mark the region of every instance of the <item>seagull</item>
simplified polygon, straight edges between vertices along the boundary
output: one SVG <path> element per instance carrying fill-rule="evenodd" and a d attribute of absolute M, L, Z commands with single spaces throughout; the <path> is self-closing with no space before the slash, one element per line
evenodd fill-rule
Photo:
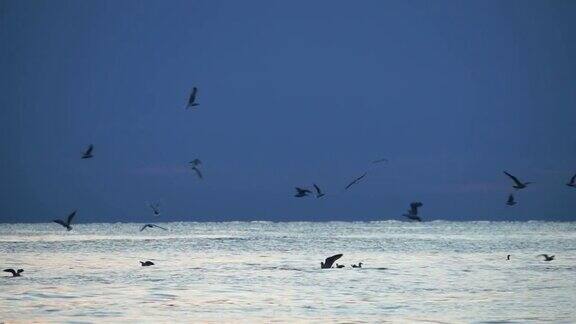
<path fill-rule="evenodd" d="M 506 260 L 510 260 L 511 255 L 507 255 L 507 256 Z"/>
<path fill-rule="evenodd" d="M 303 189 L 298 187 L 295 187 L 295 188 L 297 192 L 294 196 L 297 197 L 304 197 L 308 195 L 311 191 L 307 189 Z"/>
<path fill-rule="evenodd" d="M 13 269 L 5 269 L 2 271 L 12 273 L 12 277 L 20 277 L 22 272 L 24 272 L 24 270 L 22 269 L 18 269 L 17 271 Z"/>
<path fill-rule="evenodd" d="M 196 87 L 193 87 L 191 92 L 190 95 L 186 109 L 196 106 L 200 105 L 194 101 L 196 101 L 197 89 Z"/>
<path fill-rule="evenodd" d="M 92 158 L 93 157 L 92 153 L 93 149 L 93 145 L 91 143 L 89 146 L 83 154 L 81 158 L 84 159 Z"/>
<path fill-rule="evenodd" d="M 362 268 L 362 264 L 364 263 L 360 262 L 359 261 L 358 265 L 353 264 L 353 265 L 350 266 L 353 268 Z"/>
<path fill-rule="evenodd" d="M 346 266 L 344 265 L 339 265 L 337 262 L 336 264 L 336 268 L 343 268 Z"/>
<path fill-rule="evenodd" d="M 385 158 L 381 158 L 383 159 L 380 159 L 372 161 L 372 163 L 377 163 L 386 162 L 386 164 L 389 160 Z"/>
<path fill-rule="evenodd" d="M 314 187 L 316 191 L 316 197 L 319 198 L 323 197 L 326 194 L 322 193 L 322 192 L 320 188 L 315 184 L 313 184 Z"/>
<path fill-rule="evenodd" d="M 542 256 L 544 257 L 544 261 L 550 261 L 554 260 L 555 256 L 554 255 L 550 256 L 546 254 L 540 254 L 542 255 L 537 255 L 539 256 L 537 257 Z"/>
<path fill-rule="evenodd" d="M 159 216 L 160 216 L 160 213 L 159 208 L 160 204 L 158 203 L 154 203 L 156 204 L 149 204 L 149 206 L 153 211 L 154 215 Z"/>
<path fill-rule="evenodd" d="M 514 181 L 515 185 L 513 185 L 513 188 L 517 189 L 521 189 L 525 188 L 530 184 L 533 182 L 526 182 L 522 183 L 519 179 L 509 173 L 505 171 L 503 171 L 504 173 Z"/>
<path fill-rule="evenodd" d="M 511 194 L 509 196 L 506 204 L 509 206 L 513 206 L 517 204 L 518 203 L 514 200 L 514 196 L 515 195 Z"/>
<path fill-rule="evenodd" d="M 336 254 L 325 259 L 325 262 L 321 262 L 321 268 L 323 269 L 332 268 L 333 263 L 343 256 L 343 254 Z"/>
<path fill-rule="evenodd" d="M 570 182 L 566 184 L 567 186 L 572 187 L 576 187 L 576 173 L 570 180 Z"/>
<path fill-rule="evenodd" d="M 367 175 L 367 173 L 366 171 L 363 175 L 355 179 L 345 187 L 345 191 L 346 190 L 351 187 L 351 186 L 355 184 L 362 179 Z"/>
<path fill-rule="evenodd" d="M 144 261 L 146 262 L 139 261 L 143 267 L 146 266 L 150 266 L 155 264 L 151 261 Z"/>
<path fill-rule="evenodd" d="M 57 223 L 67 228 L 68 231 L 72 230 L 72 226 L 70 226 L 71 222 L 75 215 L 77 211 L 75 210 L 69 215 L 66 221 L 65 221 L 58 219 L 57 220 L 53 220 L 53 222 Z"/>
<path fill-rule="evenodd" d="M 168 230 L 167 229 L 157 225 L 153 224 L 147 224 L 143 225 L 140 229 L 140 233 L 141 232 L 145 229 L 148 228 L 155 228 L 153 227 L 159 228 L 164 230 Z"/>
<path fill-rule="evenodd" d="M 424 205 L 420 202 L 412 202 L 410 205 L 411 208 L 409 209 L 407 214 L 403 214 L 403 216 L 407 217 L 408 219 L 420 222 L 422 221 L 420 217 L 418 215 L 418 208 L 423 206 Z"/>
<path fill-rule="evenodd" d="M 194 172 L 195 170 L 195 172 L 199 179 L 203 179 L 203 176 L 199 169 L 195 166 L 192 166 L 191 168 Z"/>

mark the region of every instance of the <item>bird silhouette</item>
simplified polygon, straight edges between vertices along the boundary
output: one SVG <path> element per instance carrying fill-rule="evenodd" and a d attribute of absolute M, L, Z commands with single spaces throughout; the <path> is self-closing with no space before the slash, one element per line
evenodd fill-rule
<path fill-rule="evenodd" d="M 364 174 L 359 177 L 355 179 L 351 182 L 345 187 L 345 190 L 347 190 L 353 185 L 357 183 L 367 175 L 367 172 L 364 173 Z"/>
<path fill-rule="evenodd" d="M 541 254 L 539 255 L 538 256 L 538 257 L 542 256 L 544 257 L 544 261 L 549 261 L 547 262 L 554 260 L 555 256 L 553 255 L 549 256 L 548 254 Z"/>
<path fill-rule="evenodd" d="M 197 87 L 193 87 L 189 97 L 188 103 L 186 109 L 194 107 L 199 105 L 196 101 L 197 91 Z"/>
<path fill-rule="evenodd" d="M 576 174 L 575 174 L 566 185 L 570 187 L 576 187 Z"/>
<path fill-rule="evenodd" d="M 22 269 L 15 270 L 13 269 L 5 269 L 2 271 L 7 272 L 8 272 L 12 274 L 12 277 L 20 277 L 22 272 L 24 272 L 24 270 Z"/>
<path fill-rule="evenodd" d="M 342 254 L 337 254 L 326 258 L 324 262 L 321 262 L 321 269 L 333 268 L 332 267 L 333 263 L 342 257 L 344 255 Z"/>
<path fill-rule="evenodd" d="M 88 148 L 83 152 L 82 159 L 88 159 L 93 157 L 92 153 L 93 149 L 93 145 L 91 143 Z"/>
<path fill-rule="evenodd" d="M 52 221 L 54 222 L 61 225 L 67 229 L 68 231 L 72 230 L 72 226 L 70 225 L 77 211 L 75 209 L 67 218 L 67 220 L 65 221 L 58 219 Z"/>
<path fill-rule="evenodd" d="M 319 198 L 323 197 L 326 194 L 322 193 L 322 192 L 320 188 L 315 184 L 313 184 L 314 187 L 316 191 L 316 197 Z"/>
<path fill-rule="evenodd" d="M 151 261 L 147 261 L 143 262 L 144 261 L 139 261 L 141 264 L 141 266 L 151 266 L 155 264 Z"/>
<path fill-rule="evenodd" d="M 509 196 L 506 204 L 509 206 L 513 206 L 517 204 L 517 202 L 516 202 L 513 194 L 510 194 Z"/>
<path fill-rule="evenodd" d="M 164 230 L 168 230 L 166 228 L 153 224 L 147 224 L 143 225 L 140 229 L 140 233 L 141 232 L 147 228 L 159 228 Z"/>
<path fill-rule="evenodd" d="M 362 268 L 363 263 L 361 262 L 360 261 L 357 265 L 355 264 L 351 265 L 352 268 Z"/>
<path fill-rule="evenodd" d="M 293 196 L 298 197 L 304 197 L 311 193 L 312 192 L 308 189 L 301 188 L 297 187 L 295 187 L 295 190 L 298 192 Z"/>
<path fill-rule="evenodd" d="M 517 178 L 509 173 L 505 171 L 503 171 L 504 173 L 505 174 L 512 179 L 514 183 L 513 188 L 518 189 L 522 189 L 527 187 L 528 185 L 534 183 L 532 182 L 522 182 Z"/>
<path fill-rule="evenodd" d="M 407 214 L 403 214 L 403 216 L 404 216 L 411 220 L 421 222 L 422 220 L 418 215 L 418 208 L 423 206 L 424 205 L 420 202 L 413 202 L 410 204 L 410 208 L 407 212 Z"/>

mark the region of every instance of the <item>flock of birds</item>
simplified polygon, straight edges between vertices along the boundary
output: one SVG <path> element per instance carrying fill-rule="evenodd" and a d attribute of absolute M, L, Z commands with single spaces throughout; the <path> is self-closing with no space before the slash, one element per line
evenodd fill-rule
<path fill-rule="evenodd" d="M 418 209 L 423 206 L 423 202 L 412 202 L 409 209 L 402 215 L 411 221 L 421 222 L 422 218 L 418 214 Z M 342 254 L 336 254 L 325 259 L 321 264 L 321 269 L 333 268 L 334 264 L 338 268 L 343 268 L 346 266 L 334 263 L 344 255 Z M 510 178 L 513 182 L 513 188 L 517 190 L 525 189 L 534 182 L 523 182 L 505 170 L 504 174 Z M 65 220 L 57 219 L 53 221 L 67 229 L 67 231 L 73 230 L 71 224 L 78 210 L 74 210 Z M 198 106 L 197 99 L 198 90 L 197 87 L 193 87 L 190 93 L 186 107 L 186 110 L 191 109 Z M 189 162 L 189 166 L 199 179 L 204 179 L 200 167 L 203 163 L 197 158 Z M 313 190 L 305 187 L 295 187 L 296 192 L 294 196 L 298 198 L 306 197 L 313 194 Z M 94 145 L 90 144 L 82 154 L 81 159 L 90 159 L 94 157 L 93 153 Z M 348 190 L 366 177 L 368 173 L 364 172 L 362 175 L 354 179 L 345 186 L 344 190 Z M 148 204 L 155 216 L 160 216 L 160 207 L 159 203 Z M 155 228 L 165 230 L 169 229 L 153 224 L 146 224 L 140 227 L 140 233 L 148 228 L 152 229 Z M 11 273 L 13 277 L 19 277 L 24 270 L 22 269 L 5 269 L 2 271 Z M 325 194 L 318 185 L 314 183 L 313 186 L 316 198 L 322 198 Z M 506 203 L 509 207 L 517 204 L 514 194 L 510 193 Z M 576 173 L 566 185 L 570 187 L 576 188 Z M 544 257 L 544 261 L 552 261 L 556 257 L 553 255 L 541 254 L 540 256 Z M 151 266 L 155 263 L 149 261 L 140 261 L 141 266 Z M 383 158 L 372 161 L 372 163 L 376 163 L 389 162 L 387 158 Z M 363 262 L 356 264 L 350 266 L 353 268 L 362 268 Z M 510 260 L 510 255 L 508 255 L 506 260 Z"/>

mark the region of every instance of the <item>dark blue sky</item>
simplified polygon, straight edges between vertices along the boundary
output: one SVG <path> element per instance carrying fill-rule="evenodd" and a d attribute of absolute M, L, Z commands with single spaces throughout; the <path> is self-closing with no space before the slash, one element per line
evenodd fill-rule
<path fill-rule="evenodd" d="M 45 222 L 79 208 L 78 222 L 155 220 L 145 202 L 161 201 L 164 220 L 358 220 L 399 219 L 411 200 L 423 201 L 422 215 L 425 219 L 484 220 L 576 220 L 576 190 L 564 185 L 576 170 L 576 1 L 32 1 L 0 1 L 0 118 L 2 122 L 0 142 L 0 222 Z M 516 194 L 519 204 L 512 209 L 503 205 L 512 185 L 501 171 L 506 170 L 536 184 Z M 293 186 L 304 186 L 317 182 L 329 195 L 322 200 L 293 198 Z M 194 85 L 199 87 L 199 110 L 184 111 L 189 90 Z M 199 182 L 185 165 L 194 158 L 202 159 L 205 179 Z M 343 194 L 345 183 L 369 170 L 364 181 Z M 81 151 L 91 142 L 95 147 L 93 160 L 80 160 Z M 385 156 L 391 162 L 376 166 L 369 162 Z"/>

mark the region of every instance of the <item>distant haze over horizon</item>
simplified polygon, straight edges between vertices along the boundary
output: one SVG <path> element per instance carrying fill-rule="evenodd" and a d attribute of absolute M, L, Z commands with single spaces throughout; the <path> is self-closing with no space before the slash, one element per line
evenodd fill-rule
<path fill-rule="evenodd" d="M 75 222 L 252 221 L 350 221 L 402 219 L 411 201 L 422 201 L 421 216 L 424 220 L 513 220 L 576 221 L 576 189 L 565 185 L 576 172 L 576 1 L 497 1 L 437 2 L 417 1 L 311 2 L 155 1 L 4 1 L 0 2 L 0 108 L 0 223 L 50 222 L 78 209 Z M 314 182 L 321 187 L 327 196 L 294 198 L 294 187 L 311 187 Z M 526 189 L 514 190 L 505 170 L 525 181 L 535 182 Z M 191 87 L 198 86 L 198 107 L 185 110 Z M 198 157 L 204 179 L 199 179 L 187 165 Z M 89 144 L 94 144 L 93 158 L 84 160 L 80 157 Z M 148 204 L 160 202 L 161 216 L 154 216 Z M 344 186 L 366 172 L 366 177 L 346 191 Z M 517 206 L 505 206 L 509 193 L 515 194 Z M 385 157 L 389 162 L 371 163 Z"/>

